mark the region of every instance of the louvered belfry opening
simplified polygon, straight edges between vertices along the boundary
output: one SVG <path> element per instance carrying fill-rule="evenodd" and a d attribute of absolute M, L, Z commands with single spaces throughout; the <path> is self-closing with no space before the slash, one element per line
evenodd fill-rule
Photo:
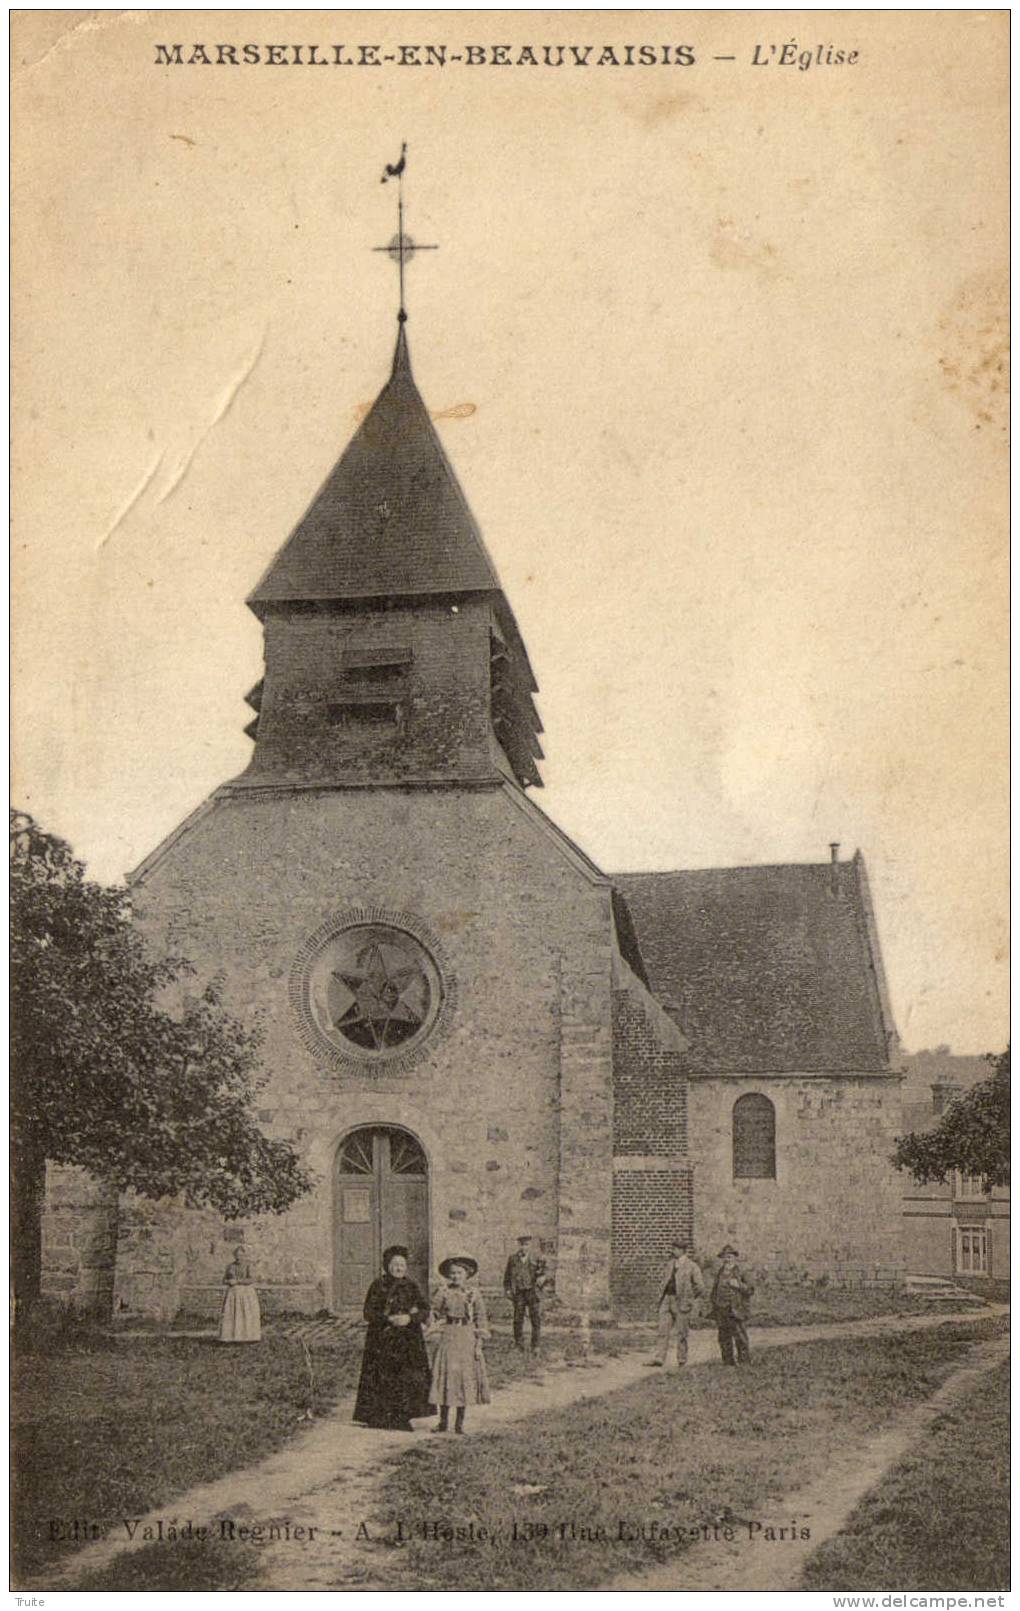
<path fill-rule="evenodd" d="M 494 627 L 490 633 L 490 687 L 493 728 L 521 786 L 541 785 L 541 778 L 536 763 L 544 753 L 538 738 L 543 729 L 532 695 L 535 690 L 526 657 L 514 649 L 508 641 L 510 634 L 503 636 Z"/>

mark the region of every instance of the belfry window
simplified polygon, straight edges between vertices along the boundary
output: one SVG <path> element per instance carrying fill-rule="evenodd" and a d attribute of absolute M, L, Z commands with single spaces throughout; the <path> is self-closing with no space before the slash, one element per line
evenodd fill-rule
<path fill-rule="evenodd" d="M 738 1099 L 734 1105 L 732 1119 L 733 1141 L 733 1175 L 735 1179 L 776 1179 L 775 1109 L 773 1103 L 761 1093 L 750 1093 Z"/>
<path fill-rule="evenodd" d="M 401 706 L 396 702 L 372 699 L 360 699 L 328 704 L 327 710 L 330 723 L 355 735 L 399 730 L 401 721 Z"/>
<path fill-rule="evenodd" d="M 345 681 L 349 683 L 374 685 L 399 683 L 405 680 L 413 659 L 411 647 L 404 645 L 394 645 L 386 647 L 375 647 L 369 646 L 345 649 L 342 653 L 342 665 Z"/>

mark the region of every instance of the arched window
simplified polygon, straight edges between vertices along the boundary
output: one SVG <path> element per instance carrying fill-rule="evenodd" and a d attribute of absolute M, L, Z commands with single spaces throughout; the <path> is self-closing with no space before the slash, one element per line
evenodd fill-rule
<path fill-rule="evenodd" d="M 775 1126 L 775 1111 L 773 1103 L 762 1094 L 752 1093 L 738 1098 L 733 1109 L 733 1178 L 760 1179 L 776 1179 Z"/>

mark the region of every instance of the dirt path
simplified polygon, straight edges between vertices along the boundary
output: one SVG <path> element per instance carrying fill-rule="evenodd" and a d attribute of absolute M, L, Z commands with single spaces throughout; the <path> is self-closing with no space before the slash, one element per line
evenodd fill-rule
<path fill-rule="evenodd" d="M 967 1393 L 979 1378 L 1009 1357 L 1009 1337 L 978 1344 L 929 1400 L 898 1417 L 888 1428 L 841 1454 L 835 1454 L 826 1469 L 823 1493 L 817 1481 L 769 1502 L 766 1513 L 780 1526 L 810 1529 L 810 1540 L 766 1541 L 761 1534 L 751 1539 L 747 1522 L 738 1528 L 734 1542 L 711 1542 L 695 1546 L 674 1562 L 611 1580 L 602 1588 L 615 1591 L 789 1591 L 798 1588 L 807 1561 L 820 1545 L 843 1529 L 857 1504 L 904 1455 L 938 1416 Z"/>
<path fill-rule="evenodd" d="M 85 1546 L 54 1570 L 24 1586 L 58 1591 L 74 1589 L 83 1576 L 100 1571 L 122 1553 L 149 1543 L 157 1523 L 206 1525 L 242 1549 L 241 1527 L 289 1527 L 289 1537 L 259 1542 L 259 1590 L 355 1589 L 371 1586 L 373 1545 L 357 1529 L 371 1517 L 388 1462 L 414 1445 L 419 1437 L 352 1427 L 353 1397 L 340 1401 L 335 1410 L 264 1461 L 192 1489 L 141 1519 L 130 1540 L 122 1526 L 114 1527 L 107 1538 Z M 599 1365 L 559 1365 L 498 1390 L 493 1404 L 471 1411 L 470 1428 L 482 1432 L 587 1398 L 599 1397 L 648 1378 L 646 1339 L 640 1350 Z M 812 1326 L 751 1330 L 753 1350 L 849 1336 L 869 1336 L 918 1330 L 946 1324 L 966 1324 L 1008 1312 L 1007 1305 L 991 1305 L 976 1313 L 899 1316 Z M 718 1358 L 714 1332 L 691 1333 L 689 1367 Z M 419 1423 L 419 1436 L 430 1423 Z"/>

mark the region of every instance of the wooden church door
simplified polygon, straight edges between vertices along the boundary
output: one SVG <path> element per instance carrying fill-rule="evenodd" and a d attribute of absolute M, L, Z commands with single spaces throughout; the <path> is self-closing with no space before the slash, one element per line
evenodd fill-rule
<path fill-rule="evenodd" d="M 429 1286 L 430 1254 L 429 1248 L 428 1167 L 423 1149 L 411 1134 L 399 1128 L 364 1128 L 353 1131 L 342 1143 L 337 1155 L 334 1302 L 338 1309 L 361 1308 L 370 1282 L 381 1273 L 382 1250 L 394 1243 L 408 1246 L 408 1273 L 427 1297 Z"/>

